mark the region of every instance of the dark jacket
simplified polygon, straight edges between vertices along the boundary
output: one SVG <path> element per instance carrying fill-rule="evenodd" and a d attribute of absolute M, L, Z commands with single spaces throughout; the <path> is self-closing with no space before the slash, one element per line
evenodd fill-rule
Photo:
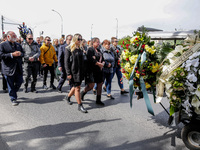
<path fill-rule="evenodd" d="M 115 60 L 114 55 L 111 51 L 104 50 L 103 55 L 103 56 L 105 63 L 103 70 L 105 73 L 113 73 L 113 68 L 115 64 Z M 109 62 L 111 65 L 111 67 L 108 67 Z"/>
<path fill-rule="evenodd" d="M 24 56 L 24 52 L 21 45 L 18 43 L 15 42 L 12 46 L 12 43 L 8 41 L 7 41 L 1 44 L 0 45 L 0 57 L 2 61 L 2 74 L 9 76 L 11 76 L 16 72 L 14 71 L 19 71 L 20 74 L 23 74 L 22 63 L 22 57 Z M 16 57 L 12 57 L 11 54 L 12 53 L 16 51 L 20 51 L 21 52 L 21 56 Z"/>
<path fill-rule="evenodd" d="M 72 78 L 74 82 L 81 82 L 84 78 L 85 74 L 84 73 L 84 64 L 83 51 L 80 49 L 75 49 L 72 53 L 70 49 L 71 48 L 66 48 L 65 51 L 65 67 L 67 76 L 72 75 Z"/>
<path fill-rule="evenodd" d="M 89 47 L 87 51 L 87 59 L 88 63 L 87 61 L 88 65 L 87 66 L 89 74 L 91 72 L 101 72 L 101 68 L 100 67 L 96 65 L 94 65 L 98 62 L 102 63 L 104 60 L 103 55 L 99 49 L 97 49 L 97 52 L 93 47 Z"/>
<path fill-rule="evenodd" d="M 115 63 L 114 68 L 120 68 L 120 66 L 121 68 L 120 63 L 118 63 L 118 60 L 120 60 L 120 51 L 121 51 L 119 47 L 114 47 L 112 44 L 111 49 L 112 53 L 113 52 L 115 59 Z"/>
<path fill-rule="evenodd" d="M 58 67 L 62 67 L 62 69 L 65 69 L 64 57 L 65 55 L 65 50 L 67 46 L 67 44 L 63 45 L 61 45 L 58 52 Z"/>
<path fill-rule="evenodd" d="M 33 57 L 35 62 L 39 60 L 38 59 L 41 53 L 39 46 L 35 41 L 33 41 L 30 46 L 27 42 L 23 42 L 22 44 L 22 48 L 23 48 L 25 53 L 24 56 L 24 61 L 26 62 L 30 62 L 29 59 L 29 57 Z"/>

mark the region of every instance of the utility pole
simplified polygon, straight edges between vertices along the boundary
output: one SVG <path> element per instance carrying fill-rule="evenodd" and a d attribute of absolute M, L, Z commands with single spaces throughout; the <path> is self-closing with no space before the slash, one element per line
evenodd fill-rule
<path fill-rule="evenodd" d="M 91 40 L 92 38 L 92 31 L 93 23 L 91 26 Z"/>
<path fill-rule="evenodd" d="M 2 22 L 2 37 L 4 33 L 4 24 L 17 25 L 22 25 L 17 23 L 4 22 L 4 18 L 2 14 L 1 18 Z"/>
<path fill-rule="evenodd" d="M 116 30 L 116 38 L 118 38 L 118 19 L 116 18 L 117 23 Z"/>
<path fill-rule="evenodd" d="M 4 30 L 4 26 L 3 22 L 4 18 L 2 14 L 1 18 L 2 22 L 2 36 L 3 38 Z"/>

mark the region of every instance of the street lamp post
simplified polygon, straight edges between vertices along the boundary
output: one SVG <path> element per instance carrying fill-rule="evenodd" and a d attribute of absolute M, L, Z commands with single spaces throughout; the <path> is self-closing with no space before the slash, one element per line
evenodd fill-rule
<path fill-rule="evenodd" d="M 63 34 L 63 19 L 60 13 L 53 9 L 51 10 L 55 12 L 61 17 L 61 38 Z"/>
<path fill-rule="evenodd" d="M 116 18 L 117 23 L 116 30 L 116 38 L 118 38 L 118 19 Z"/>
<path fill-rule="evenodd" d="M 91 40 L 92 38 L 92 31 L 93 23 L 91 26 Z"/>

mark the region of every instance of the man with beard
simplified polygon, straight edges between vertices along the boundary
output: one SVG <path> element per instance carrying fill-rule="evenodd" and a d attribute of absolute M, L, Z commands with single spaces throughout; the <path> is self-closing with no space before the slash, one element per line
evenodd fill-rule
<path fill-rule="evenodd" d="M 17 38 L 16 34 L 12 31 L 8 31 L 7 34 L 7 41 L 3 42 L 5 43 L 0 44 L 0 57 L 2 61 L 2 72 L 5 76 L 7 82 L 9 95 L 11 99 L 12 105 L 15 106 L 19 104 L 17 101 L 17 92 L 19 89 L 23 81 L 23 76 L 22 59 L 23 55 L 24 57 L 24 52 L 21 45 L 18 43 L 16 43 Z"/>

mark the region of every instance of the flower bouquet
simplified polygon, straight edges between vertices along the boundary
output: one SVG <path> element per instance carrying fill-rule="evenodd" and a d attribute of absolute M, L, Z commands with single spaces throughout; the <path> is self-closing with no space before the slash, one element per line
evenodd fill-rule
<path fill-rule="evenodd" d="M 154 115 L 154 113 L 150 103 L 148 95 L 146 90 L 148 89 L 153 90 L 153 94 L 155 89 L 154 88 L 156 85 L 156 75 L 159 70 L 159 64 L 156 53 L 156 49 L 153 42 L 150 41 L 151 38 L 147 35 L 147 33 L 144 29 L 142 33 L 138 32 L 135 32 L 132 38 L 124 40 L 121 46 L 123 49 L 121 53 L 121 71 L 124 77 L 128 79 L 129 81 L 130 104 L 132 108 L 132 98 L 133 94 L 136 89 L 140 91 L 140 92 L 135 93 L 140 96 L 139 99 L 143 94 L 147 107 L 148 111 L 153 115 Z"/>
<path fill-rule="evenodd" d="M 165 92 L 170 102 L 170 116 L 171 116 L 176 112 L 181 111 L 182 115 L 183 113 L 187 115 L 187 119 L 191 119 L 192 115 L 195 114 L 200 115 L 200 68 L 199 64 L 200 52 L 200 44 L 197 44 L 193 46 L 188 46 L 182 45 L 176 46 L 175 50 L 169 53 L 165 59 L 162 64 L 161 70 L 161 74 L 159 78 L 159 82 L 157 86 L 157 102 L 161 102 L 160 101 L 165 87 Z"/>
<path fill-rule="evenodd" d="M 29 27 L 28 29 L 24 22 L 23 21 L 23 25 L 21 26 L 20 24 L 18 28 L 19 30 L 19 32 L 21 36 L 25 41 L 26 39 L 27 34 L 30 34 L 28 33 L 32 34 L 32 31 Z"/>

